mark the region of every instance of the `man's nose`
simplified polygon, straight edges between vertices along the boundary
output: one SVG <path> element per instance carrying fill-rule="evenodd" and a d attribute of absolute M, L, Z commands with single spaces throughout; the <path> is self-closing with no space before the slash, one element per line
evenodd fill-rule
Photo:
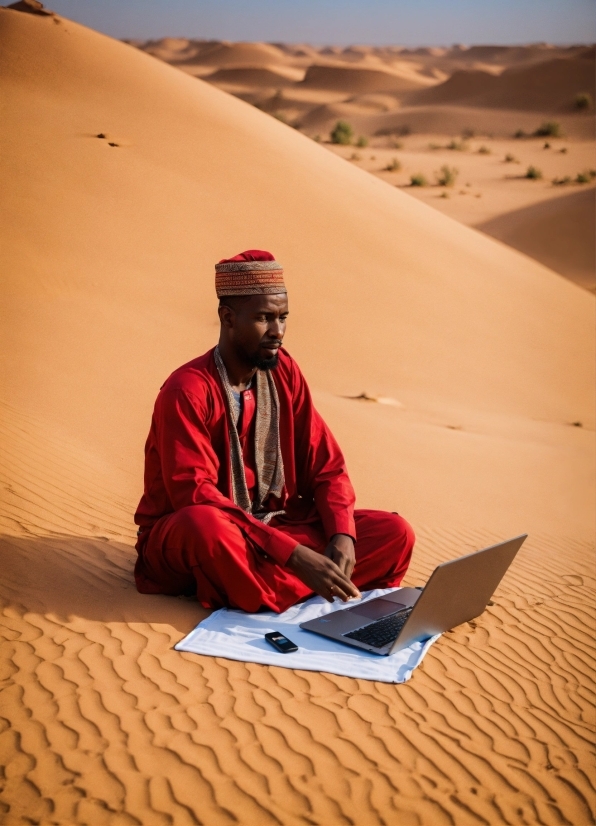
<path fill-rule="evenodd" d="M 269 337 L 279 339 L 281 340 L 283 338 L 284 328 L 284 323 L 278 319 L 271 322 L 268 327 L 268 333 Z"/>

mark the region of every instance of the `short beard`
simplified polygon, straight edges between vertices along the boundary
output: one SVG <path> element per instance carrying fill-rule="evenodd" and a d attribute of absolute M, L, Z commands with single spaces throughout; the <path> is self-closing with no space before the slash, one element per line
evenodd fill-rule
<path fill-rule="evenodd" d="M 267 371 L 275 369 L 278 365 L 278 352 L 272 357 L 267 359 L 261 358 L 257 356 L 251 356 L 249 360 L 252 366 L 258 369 Z"/>

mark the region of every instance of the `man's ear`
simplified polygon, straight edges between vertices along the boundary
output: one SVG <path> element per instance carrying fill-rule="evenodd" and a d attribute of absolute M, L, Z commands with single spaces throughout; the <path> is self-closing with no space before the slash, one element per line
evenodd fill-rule
<path fill-rule="evenodd" d="M 220 305 L 218 308 L 218 312 L 220 320 L 222 326 L 229 329 L 234 326 L 233 321 L 234 323 L 235 314 L 233 309 L 226 305 Z"/>

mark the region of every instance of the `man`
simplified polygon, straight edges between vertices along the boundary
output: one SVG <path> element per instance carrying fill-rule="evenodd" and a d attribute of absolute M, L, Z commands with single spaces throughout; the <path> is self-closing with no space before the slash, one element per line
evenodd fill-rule
<path fill-rule="evenodd" d="M 414 543 L 413 530 L 399 515 L 370 510 L 354 510 L 355 497 L 340 449 L 312 403 L 309 389 L 296 363 L 281 346 L 287 324 L 288 300 L 281 267 L 267 251 L 249 250 L 216 265 L 216 291 L 219 298 L 220 337 L 218 346 L 175 371 L 160 389 L 145 450 L 145 490 L 134 519 L 139 528 L 135 580 L 140 593 L 195 594 L 203 607 L 218 608 L 224 606 L 252 612 L 265 609 L 281 612 L 315 592 L 330 601 L 336 596 L 344 601 L 361 595 L 359 589 L 397 586 L 405 575 Z"/>

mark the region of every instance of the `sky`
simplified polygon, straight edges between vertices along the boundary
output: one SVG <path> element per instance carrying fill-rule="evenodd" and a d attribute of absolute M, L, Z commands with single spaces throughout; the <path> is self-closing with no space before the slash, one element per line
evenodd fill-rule
<path fill-rule="evenodd" d="M 117 38 L 156 39 L 166 36 L 180 36 L 192 38 L 343 45 L 354 44 L 420 46 L 463 44 L 509 44 L 534 42 L 569 43 L 588 43 L 596 41 L 596 0 L 45 0 L 45 5 L 57 13 Z"/>

